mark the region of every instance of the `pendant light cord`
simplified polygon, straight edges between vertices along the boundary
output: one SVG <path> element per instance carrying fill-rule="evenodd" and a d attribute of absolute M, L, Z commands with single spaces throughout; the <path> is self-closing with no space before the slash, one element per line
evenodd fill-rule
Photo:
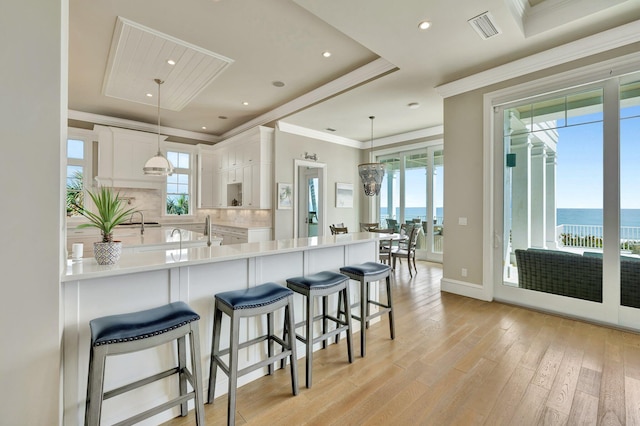
<path fill-rule="evenodd" d="M 372 161 L 371 157 L 373 152 L 373 122 L 375 118 L 375 116 L 369 116 L 369 117 L 371 121 L 371 137 L 370 141 L 371 145 L 370 150 L 370 161 Z"/>
<path fill-rule="evenodd" d="M 162 154 L 161 153 L 160 148 L 160 86 L 165 82 L 159 79 L 155 79 L 154 81 L 158 84 L 158 96 L 157 109 L 158 127 L 157 131 L 158 137 L 158 155 Z"/>

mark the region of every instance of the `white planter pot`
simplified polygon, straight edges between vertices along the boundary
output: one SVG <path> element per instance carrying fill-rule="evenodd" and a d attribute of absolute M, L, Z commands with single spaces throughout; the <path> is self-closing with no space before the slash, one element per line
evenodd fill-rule
<path fill-rule="evenodd" d="M 122 248 L 122 243 L 119 241 L 112 242 L 94 242 L 94 256 L 96 260 L 99 265 L 110 265 L 114 264 L 118 261 L 121 254 Z"/>

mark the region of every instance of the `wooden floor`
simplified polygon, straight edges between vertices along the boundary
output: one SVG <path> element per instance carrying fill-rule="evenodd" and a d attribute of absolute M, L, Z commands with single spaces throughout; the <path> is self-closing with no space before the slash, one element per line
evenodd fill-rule
<path fill-rule="evenodd" d="M 314 353 L 313 388 L 304 388 L 304 359 L 299 360 L 300 392 L 296 397 L 291 396 L 289 370 L 279 370 L 272 376 L 266 376 L 240 388 L 237 394 L 237 424 L 270 425 L 536 425 L 640 425 L 640 335 L 581 322 L 498 303 L 489 303 L 440 292 L 441 266 L 418 261 L 418 274 L 410 280 L 405 263 L 398 268 L 394 288 L 396 319 L 396 340 L 390 340 L 387 318 L 368 329 L 367 357 L 360 358 L 358 349 L 353 364 L 347 362 L 345 341 Z M 207 425 L 225 424 L 227 399 L 225 395 L 205 407 Z M 192 411 L 187 417 L 174 419 L 168 425 L 196 425 Z M 360 342 L 356 333 L 354 343 Z"/>

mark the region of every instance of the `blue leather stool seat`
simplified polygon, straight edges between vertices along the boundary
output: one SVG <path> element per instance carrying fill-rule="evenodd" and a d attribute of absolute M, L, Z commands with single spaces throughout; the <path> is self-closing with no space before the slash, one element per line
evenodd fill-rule
<path fill-rule="evenodd" d="M 308 290 L 312 288 L 316 289 L 329 288 L 342 284 L 348 277 L 339 273 L 328 271 L 323 271 L 310 275 L 291 278 L 287 278 L 287 284 L 290 289 L 293 286 Z"/>
<path fill-rule="evenodd" d="M 350 316 L 345 316 L 344 320 L 330 314 L 328 308 L 328 295 L 339 293 L 338 302 L 344 301 L 344 306 L 338 306 L 338 311 L 347 311 L 350 298 L 349 293 L 349 276 L 330 271 L 323 271 L 313 274 L 287 279 L 287 286 L 294 291 L 306 297 L 306 320 L 296 323 L 296 328 L 305 326 L 305 336 L 298 335 L 294 329 L 291 333 L 298 339 L 306 344 L 306 387 L 310 388 L 312 384 L 312 368 L 313 348 L 314 344 L 322 341 L 322 347 L 326 349 L 327 339 L 338 335 L 343 332 L 347 332 L 347 343 L 348 359 L 351 364 L 353 360 L 352 352 L 352 329 Z M 314 297 L 322 297 L 322 313 L 316 316 L 314 314 Z M 313 323 L 322 319 L 322 332 L 319 336 L 313 337 Z M 336 326 L 333 330 L 328 331 L 328 321 L 334 322 Z M 285 334 L 290 331 L 285 325 Z"/>
<path fill-rule="evenodd" d="M 214 403 L 218 366 L 228 377 L 228 394 L 227 423 L 232 426 L 235 422 L 237 381 L 239 377 L 266 366 L 270 376 L 273 372 L 273 364 L 290 357 L 291 367 L 291 380 L 293 396 L 298 394 L 297 364 L 296 344 L 292 337 L 281 339 L 274 332 L 273 313 L 284 307 L 284 321 L 290 328 L 294 328 L 293 297 L 293 291 L 281 285 L 269 282 L 251 288 L 217 293 L 214 298 L 214 308 L 213 329 L 208 396 L 207 403 Z M 258 316 L 267 314 L 267 333 L 244 342 L 240 342 L 240 319 Z M 265 359 L 243 368 L 239 369 L 239 358 L 238 354 L 240 349 L 258 344 L 267 341 L 267 354 Z M 225 349 L 220 349 L 220 342 L 222 319 L 223 313 L 230 317 L 229 347 Z M 274 343 L 280 345 L 282 349 L 278 354 L 274 354 Z M 221 358 L 228 354 L 228 363 Z"/>
<path fill-rule="evenodd" d="M 199 315 L 195 312 L 184 302 L 175 302 L 160 307 L 138 312 L 102 317 L 90 321 L 92 341 L 93 346 L 143 339 L 160 334 L 200 319 Z"/>
<path fill-rule="evenodd" d="M 366 328 L 368 328 L 370 320 L 387 313 L 389 317 L 390 336 L 393 340 L 395 337 L 394 319 L 390 275 L 391 268 L 389 265 L 373 262 L 364 262 L 366 263 L 345 266 L 340 268 L 340 272 L 352 279 L 360 282 L 360 302 L 352 305 L 347 310 L 339 311 L 339 317 L 342 315 L 350 315 L 354 318 L 360 321 L 361 347 L 361 356 L 365 357 L 366 351 Z M 387 302 L 386 304 L 370 298 L 370 283 L 382 280 L 383 278 L 386 282 L 386 290 Z M 360 305 L 360 316 L 352 314 L 350 308 Z M 372 314 L 370 312 L 370 304 L 379 307 L 378 311 Z"/>
<path fill-rule="evenodd" d="M 274 303 L 291 295 L 291 290 L 275 283 L 270 282 L 254 287 L 246 289 L 217 293 L 214 297 L 233 310 L 244 309 L 249 309 L 268 305 Z"/>
<path fill-rule="evenodd" d="M 355 275 L 367 277 L 369 276 L 376 275 L 387 272 L 391 269 L 389 265 L 373 262 L 366 262 L 361 264 L 345 266 L 339 269 L 342 273 Z"/>
<path fill-rule="evenodd" d="M 193 399 L 195 403 L 196 425 L 204 425 L 204 419 L 202 375 L 200 364 L 200 353 L 198 323 L 200 316 L 184 302 L 176 302 L 143 311 L 101 317 L 90 321 L 91 338 L 85 419 L 85 425 L 100 425 L 102 401 L 175 374 L 179 374 L 179 396 L 143 412 L 126 419 L 124 423 L 135 423 L 164 411 L 177 405 L 181 406 L 181 415 L 186 416 L 188 412 L 188 400 Z M 104 375 L 107 356 L 140 351 L 176 340 L 177 344 L 177 366 L 138 381 L 104 392 Z M 187 370 L 186 359 L 186 335 L 189 335 L 192 371 Z M 187 381 L 191 384 L 193 391 L 187 393 Z"/>

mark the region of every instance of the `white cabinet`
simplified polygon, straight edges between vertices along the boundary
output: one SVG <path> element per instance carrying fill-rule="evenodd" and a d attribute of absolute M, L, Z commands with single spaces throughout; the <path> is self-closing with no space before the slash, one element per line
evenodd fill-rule
<path fill-rule="evenodd" d="M 219 187 L 220 187 L 217 169 L 219 158 L 216 153 L 208 152 L 200 152 L 198 156 L 199 185 L 198 188 L 198 208 L 217 208 L 219 205 Z"/>
<path fill-rule="evenodd" d="M 198 203 L 199 208 L 232 208 L 270 209 L 272 204 L 272 173 L 273 129 L 260 126 L 212 146 L 199 146 L 202 159 L 199 180 L 199 193 L 201 198 Z M 238 206 L 231 205 L 234 199 L 238 201 Z M 217 178 L 218 184 L 214 183 Z"/>
<path fill-rule="evenodd" d="M 94 126 L 98 134 L 98 145 L 99 149 L 98 160 L 98 170 L 96 178 L 101 185 L 128 188 L 161 189 L 165 177 L 144 175 L 143 168 L 148 159 L 156 155 L 158 147 L 158 138 L 157 134 L 103 126 Z"/>

